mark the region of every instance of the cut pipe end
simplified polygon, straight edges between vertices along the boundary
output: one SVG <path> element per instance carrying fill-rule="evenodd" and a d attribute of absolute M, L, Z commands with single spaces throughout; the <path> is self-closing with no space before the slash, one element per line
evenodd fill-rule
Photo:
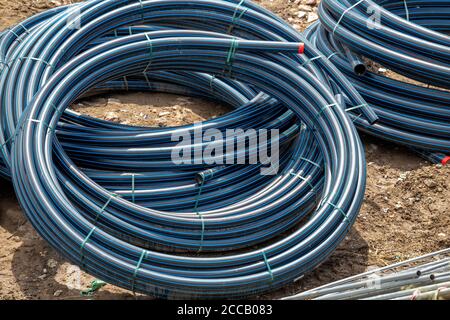
<path fill-rule="evenodd" d="M 359 76 L 362 76 L 366 74 L 367 70 L 366 65 L 362 63 L 360 64 L 355 64 L 353 68 L 355 74 Z"/>

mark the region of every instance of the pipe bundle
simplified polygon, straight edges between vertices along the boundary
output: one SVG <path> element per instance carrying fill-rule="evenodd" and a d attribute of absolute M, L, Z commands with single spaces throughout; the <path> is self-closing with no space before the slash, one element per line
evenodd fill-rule
<path fill-rule="evenodd" d="M 354 121 L 360 130 L 377 137 L 412 147 L 432 161 L 447 162 L 450 151 L 450 50 L 450 9 L 448 0 L 427 1 L 411 0 L 381 0 L 377 1 L 365 0 L 322 0 L 319 9 L 320 22 L 315 23 L 305 32 L 305 36 L 322 52 L 321 56 L 328 58 L 338 69 L 344 73 L 379 117 L 377 124 L 371 124 L 359 116 L 358 110 L 352 110 Z M 373 62 L 404 77 L 394 77 L 378 72 L 379 67 L 370 67 Z"/>
<path fill-rule="evenodd" d="M 450 249 L 445 249 L 391 265 L 379 268 L 310 290 L 304 292 L 300 294 L 284 298 L 287 300 L 347 300 L 351 299 L 370 300 L 438 300 L 442 299 L 447 300 L 450 298 L 450 259 L 449 257 Z"/>
<path fill-rule="evenodd" d="M 92 0 L 43 12 L 1 33 L 0 50 L 1 67 L 0 90 L 1 111 L 0 138 L 2 149 L 1 174 L 11 179 L 23 210 L 40 235 L 69 260 L 103 281 L 135 291 L 167 298 L 204 298 L 243 297 L 273 290 L 292 282 L 324 261 L 346 235 L 360 209 L 365 186 L 365 165 L 363 148 L 350 118 L 343 107 L 342 97 L 358 109 L 367 123 L 375 123 L 378 117 L 345 77 L 328 61 L 307 63 L 320 53 L 297 32 L 271 13 L 250 2 L 230 0 L 155 0 L 151 1 Z M 229 114 L 204 123 L 203 127 L 223 132 L 228 128 L 258 128 L 279 129 L 280 169 L 277 175 L 260 175 L 261 165 L 236 165 L 212 166 L 205 163 L 175 165 L 170 157 L 178 145 L 170 138 L 175 134 L 191 134 L 196 125 L 173 128 L 132 127 L 91 118 L 71 111 L 68 107 L 81 97 L 118 90 L 138 90 L 159 91 L 198 96 L 223 102 L 235 108 Z"/>

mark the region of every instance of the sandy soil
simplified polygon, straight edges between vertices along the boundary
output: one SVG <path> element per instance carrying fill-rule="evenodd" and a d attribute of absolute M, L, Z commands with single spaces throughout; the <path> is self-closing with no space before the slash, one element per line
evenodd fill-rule
<path fill-rule="evenodd" d="M 276 298 L 365 271 L 368 267 L 382 266 L 450 246 L 450 203 L 450 168 L 427 163 L 403 148 L 367 137 L 363 137 L 366 147 L 368 166 L 368 184 L 364 204 L 357 222 L 343 243 L 327 262 L 298 282 L 272 294 L 259 298 Z M 80 289 L 86 288 L 93 279 L 63 259 L 39 237 L 24 217 L 16 200 L 11 185 L 6 181 L 0 180 L 0 299 L 135 299 L 130 292 L 110 285 L 105 286 L 91 297 L 81 297 Z M 197 99 L 161 94 L 131 93 L 106 96 L 81 101 L 73 106 L 76 111 L 100 118 L 123 123 L 156 126 L 178 125 L 203 120 L 226 113 L 227 108 Z M 260 0 L 262 4 L 281 15 L 300 30 L 316 18 L 314 11 L 315 0 L 280 1 Z M 0 29 L 39 11 L 71 1 L 60 1 L 0 0 Z"/>

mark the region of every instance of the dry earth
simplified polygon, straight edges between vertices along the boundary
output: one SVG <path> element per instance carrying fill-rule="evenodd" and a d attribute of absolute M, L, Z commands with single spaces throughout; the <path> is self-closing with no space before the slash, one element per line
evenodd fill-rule
<path fill-rule="evenodd" d="M 427 163 L 405 149 L 367 137 L 363 137 L 366 146 L 368 166 L 368 183 L 365 200 L 358 220 L 346 239 L 328 261 L 303 279 L 275 293 L 260 298 L 276 298 L 365 271 L 369 267 L 382 266 L 450 246 L 450 219 L 449 215 L 450 181 L 450 168 Z M 38 236 L 22 214 L 9 181 L 0 180 L 0 299 L 82 299 L 79 288 L 86 288 L 93 278 L 81 272 L 62 258 Z M 177 125 L 204 120 L 227 112 L 226 108 L 197 99 L 161 94 L 131 93 L 99 97 L 83 101 L 73 106 L 75 110 L 93 116 L 122 123 L 155 126 Z M 314 0 L 281 1 L 259 0 L 262 4 L 280 15 L 300 30 L 317 18 Z M 6 27 L 42 10 L 71 1 L 18 0 L 14 1 L 0 0 L 0 28 Z M 92 296 L 83 299 L 134 299 L 132 295 L 127 291 L 108 285 Z"/>

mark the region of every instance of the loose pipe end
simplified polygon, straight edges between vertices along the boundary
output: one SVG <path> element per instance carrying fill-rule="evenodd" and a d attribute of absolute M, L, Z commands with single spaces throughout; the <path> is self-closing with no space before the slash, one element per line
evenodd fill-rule
<path fill-rule="evenodd" d="M 361 62 L 360 63 L 354 62 L 353 67 L 353 71 L 356 75 L 361 76 L 365 75 L 367 71 L 367 68 L 365 64 Z"/>

